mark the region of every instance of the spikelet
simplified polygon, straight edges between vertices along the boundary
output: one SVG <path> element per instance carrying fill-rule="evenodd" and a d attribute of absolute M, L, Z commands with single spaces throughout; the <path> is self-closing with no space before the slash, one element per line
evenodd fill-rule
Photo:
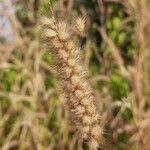
<path fill-rule="evenodd" d="M 78 17 L 75 22 L 75 28 L 76 32 L 79 32 L 77 33 L 82 34 L 84 32 L 85 26 L 85 19 L 81 17 Z"/>
<path fill-rule="evenodd" d="M 100 138 L 102 133 L 101 130 L 102 130 L 100 126 L 99 125 L 99 116 L 96 110 L 96 108 L 94 104 L 95 97 L 93 96 L 91 88 L 86 79 L 85 75 L 86 75 L 82 67 L 80 60 L 79 48 L 77 47 L 73 37 L 71 37 L 75 35 L 74 33 L 74 29 L 76 29 L 79 33 L 83 33 L 85 25 L 85 21 L 81 18 L 77 19 L 75 24 L 74 25 L 70 25 L 65 22 L 60 22 L 55 20 L 49 19 L 44 18 L 42 21 L 45 33 L 45 37 L 49 45 L 50 43 L 53 47 L 53 49 L 50 49 L 53 54 L 55 59 L 55 63 L 57 67 L 59 81 L 62 87 L 62 90 L 65 95 L 67 99 L 66 105 L 67 105 L 70 116 L 70 117 L 73 121 L 74 128 L 77 130 L 77 135 L 89 143 L 89 147 L 94 150 L 98 147 Z"/>

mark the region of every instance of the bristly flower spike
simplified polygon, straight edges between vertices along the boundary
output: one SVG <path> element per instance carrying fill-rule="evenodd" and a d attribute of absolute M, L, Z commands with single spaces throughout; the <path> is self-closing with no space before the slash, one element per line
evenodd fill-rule
<path fill-rule="evenodd" d="M 70 117 L 73 121 L 73 125 L 77 132 L 77 135 L 83 140 L 88 141 L 90 149 L 96 150 L 98 146 L 102 136 L 102 129 L 99 123 L 99 115 L 97 112 L 95 105 L 95 98 L 92 92 L 92 90 L 86 78 L 85 72 L 81 64 L 80 55 L 80 49 L 75 42 L 74 37 L 75 36 L 74 32 L 81 34 L 84 32 L 85 25 L 85 21 L 82 17 L 76 19 L 75 24 L 70 25 L 66 22 L 57 20 L 57 22 L 55 18 L 50 19 L 46 18 L 42 19 L 42 24 L 44 31 L 44 35 L 49 46 L 50 44 L 54 48 L 49 48 L 54 57 L 55 62 L 54 62 L 57 67 L 58 79 L 62 88 L 62 92 L 66 97 L 66 103 L 69 113 Z"/>

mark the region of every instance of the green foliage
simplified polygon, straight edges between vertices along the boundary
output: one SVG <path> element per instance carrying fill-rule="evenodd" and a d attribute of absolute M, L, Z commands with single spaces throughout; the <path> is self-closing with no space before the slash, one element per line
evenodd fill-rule
<path fill-rule="evenodd" d="M 103 87 L 105 84 L 105 82 L 101 81 L 97 81 L 94 86 L 95 89 L 101 92 L 103 88 Z"/>
<path fill-rule="evenodd" d="M 30 26 L 31 25 L 31 21 L 29 17 L 30 17 L 29 12 L 28 14 L 28 10 L 25 6 L 25 5 L 22 4 L 24 3 L 19 3 L 21 4 L 16 5 L 16 15 L 19 20 L 22 24 L 24 26 Z"/>
<path fill-rule="evenodd" d="M 19 115 L 16 111 L 15 113 L 12 113 L 9 117 L 5 123 L 3 131 L 4 136 L 5 135 L 7 135 L 10 131 L 15 122 L 16 122 Z"/>
<path fill-rule="evenodd" d="M 56 112 L 54 110 L 52 114 L 50 111 L 49 117 L 47 118 L 49 118 L 48 122 L 48 126 L 50 130 L 55 130 L 56 132 L 57 125 L 57 121 Z"/>
<path fill-rule="evenodd" d="M 44 83 L 45 83 L 45 87 L 47 91 L 48 89 L 54 87 L 54 78 L 53 80 L 52 75 L 51 77 L 50 75 L 46 77 Z"/>
<path fill-rule="evenodd" d="M 121 50 L 121 52 L 120 52 L 123 57 L 125 61 L 125 63 L 130 63 L 134 55 L 135 49 L 136 47 L 133 33 L 131 29 L 132 29 L 134 25 L 133 22 L 130 22 L 126 25 L 123 24 L 123 21 L 126 15 L 122 10 L 122 6 L 112 4 L 114 5 L 110 5 L 110 6 L 112 9 L 113 10 L 111 15 L 106 19 L 106 26 L 108 31 L 108 35 Z M 127 27 L 128 25 L 128 29 Z"/>
<path fill-rule="evenodd" d="M 99 67 L 97 59 L 93 57 L 94 58 L 91 58 L 92 63 L 90 65 L 90 74 L 93 75 L 99 72 Z"/>
<path fill-rule="evenodd" d="M 14 68 L 11 68 L 7 69 L 4 71 L 0 73 L 0 80 L 3 87 L 6 91 L 11 91 L 12 90 L 16 80 L 16 69 Z"/>
<path fill-rule="evenodd" d="M 115 100 L 120 100 L 128 95 L 129 91 L 129 86 L 127 81 L 121 76 L 117 74 L 112 74 L 111 78 L 110 89 L 112 95 Z"/>
<path fill-rule="evenodd" d="M 11 103 L 9 99 L 5 97 L 0 96 L 0 110 L 2 111 L 6 111 L 9 107 L 10 105 L 11 107 Z"/>
<path fill-rule="evenodd" d="M 52 56 L 47 50 L 43 55 L 43 57 L 42 57 L 45 62 L 50 65 L 51 63 L 52 65 L 53 60 Z"/>
<path fill-rule="evenodd" d="M 117 146 L 117 150 L 124 150 L 124 146 L 127 141 L 128 141 L 129 135 L 125 132 L 121 133 L 118 137 L 118 140 L 119 142 Z"/>
<path fill-rule="evenodd" d="M 23 106 L 22 107 L 30 109 L 32 109 L 32 107 L 31 102 L 30 102 L 26 100 L 23 100 L 17 103 L 22 106 L 19 107 Z"/>
<path fill-rule="evenodd" d="M 47 13 L 48 13 L 48 12 L 50 9 L 51 6 L 51 9 L 54 4 L 56 0 L 43 0 L 42 2 L 41 0 L 40 10 L 40 14 L 43 15 Z"/>
<path fill-rule="evenodd" d="M 124 118 L 124 121 L 129 121 L 133 119 L 133 115 L 131 110 L 127 108 L 127 110 L 126 108 L 123 114 L 122 115 L 123 120 Z"/>
<path fill-rule="evenodd" d="M 40 6 L 40 10 L 41 14 L 46 14 L 48 12 L 49 8 L 49 3 L 48 2 L 46 3 L 42 3 L 41 8 Z"/>

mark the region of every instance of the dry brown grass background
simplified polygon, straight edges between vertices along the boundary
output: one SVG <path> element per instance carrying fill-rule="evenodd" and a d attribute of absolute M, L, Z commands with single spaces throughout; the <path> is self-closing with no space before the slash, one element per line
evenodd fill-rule
<path fill-rule="evenodd" d="M 114 150 L 150 150 L 150 61 L 150 0 L 64 0 L 51 1 L 45 0 L 1 0 L 0 3 L 0 149 L 5 150 L 71 150 L 88 149 L 86 142 L 82 143 L 81 139 L 77 138 L 73 129 L 68 120 L 68 114 L 57 78 L 58 73 L 54 64 L 52 55 L 49 51 L 50 47 L 46 45 L 41 36 L 41 31 L 39 25 L 39 20 L 44 16 L 51 18 L 50 8 L 52 8 L 55 16 L 59 21 L 64 20 L 68 22 L 74 21 L 79 16 L 84 16 L 86 21 L 85 34 L 76 37 L 76 41 L 81 48 L 82 67 L 87 71 L 87 78 L 93 89 L 97 108 L 100 115 L 100 124 L 103 128 L 103 140 L 99 142 L 99 149 Z"/>

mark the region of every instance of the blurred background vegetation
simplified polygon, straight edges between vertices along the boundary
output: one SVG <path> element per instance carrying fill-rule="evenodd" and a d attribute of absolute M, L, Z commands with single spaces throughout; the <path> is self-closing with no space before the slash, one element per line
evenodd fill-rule
<path fill-rule="evenodd" d="M 77 139 L 67 120 L 67 113 L 65 110 L 63 98 L 59 92 L 59 84 L 57 84 L 55 67 L 53 63 L 53 59 L 46 46 L 42 40 L 39 25 L 39 21 L 42 16 L 46 16 L 50 17 L 50 6 L 57 16 L 70 21 L 77 16 L 84 16 L 86 19 L 86 31 L 84 37 L 77 37 L 81 46 L 81 51 L 84 67 L 87 72 L 89 81 L 95 93 L 97 100 L 97 107 L 101 116 L 101 122 L 104 128 L 104 140 L 100 142 L 100 149 L 113 150 L 150 150 L 150 144 L 150 87 L 150 32 L 149 28 L 150 22 L 150 4 L 148 0 L 1 0 L 0 3 L 0 149 L 5 150 L 78 150 L 87 149 L 86 144 Z"/>

